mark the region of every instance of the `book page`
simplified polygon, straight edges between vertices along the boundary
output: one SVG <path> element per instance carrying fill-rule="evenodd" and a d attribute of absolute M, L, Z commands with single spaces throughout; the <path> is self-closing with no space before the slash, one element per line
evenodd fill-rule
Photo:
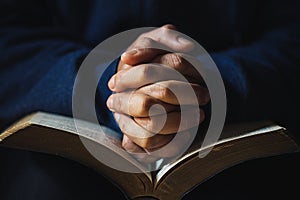
<path fill-rule="evenodd" d="M 87 138 L 107 147 L 128 160 L 140 168 L 145 170 L 143 166 L 124 150 L 121 146 L 121 135 L 110 128 L 79 119 L 76 119 L 59 115 L 51 114 L 39 112 L 33 116 L 30 121 L 31 123 L 51 128 L 57 129 L 68 132 L 76 134 L 82 137 Z"/>
<path fill-rule="evenodd" d="M 156 177 L 156 182 L 158 183 L 164 176 L 164 175 L 175 167 L 181 162 L 182 162 L 186 159 L 187 159 L 193 155 L 198 154 L 200 158 L 201 151 L 204 155 L 207 151 L 211 150 L 214 146 L 226 143 L 230 141 L 236 140 L 261 134 L 265 134 L 267 133 L 284 129 L 284 128 L 278 125 L 272 124 L 269 123 L 271 122 L 265 122 L 270 125 L 268 125 L 264 127 L 250 131 L 249 131 L 249 127 L 245 127 L 247 128 L 243 131 L 247 130 L 249 132 L 242 132 L 238 133 L 239 129 L 241 131 L 240 126 L 235 127 L 235 126 L 230 127 L 222 133 L 222 136 L 220 140 L 213 144 L 203 147 L 197 149 L 193 151 L 188 151 L 185 155 L 173 162 L 165 165 L 157 174 Z M 261 127 L 262 124 L 259 124 L 258 127 Z M 252 128 L 253 130 L 253 125 Z"/>
<path fill-rule="evenodd" d="M 114 131 L 104 126 L 99 127 L 101 126 L 98 124 L 94 124 L 83 120 L 75 119 L 69 117 L 65 117 L 60 115 L 51 114 L 40 112 L 36 113 L 38 114 L 32 115 L 34 116 L 30 119 L 30 123 L 43 126 L 60 130 L 76 134 L 80 136 L 88 138 L 96 142 L 102 141 L 107 141 L 106 145 L 108 145 L 112 147 L 114 147 L 110 144 L 117 145 L 119 148 L 120 146 L 121 135 Z M 76 120 L 76 125 L 75 123 Z"/>
<path fill-rule="evenodd" d="M 31 125 L 35 125 L 41 127 L 46 127 L 55 130 L 60 130 L 58 131 L 52 131 L 51 134 L 63 134 L 59 131 L 67 132 L 65 133 L 70 134 L 78 135 L 81 139 L 83 145 L 89 152 L 88 146 L 85 146 L 86 141 L 92 141 L 97 143 L 105 147 L 121 157 L 126 160 L 133 165 L 142 172 L 152 181 L 152 177 L 145 166 L 140 163 L 135 159 L 127 152 L 122 148 L 121 143 L 121 135 L 113 130 L 107 127 L 96 124 L 86 121 L 64 116 L 48 113 L 40 112 L 35 113 L 25 117 L 14 124 L 6 130 L 0 135 L 0 142 L 11 135 L 20 130 L 25 129 Z M 97 154 L 101 154 L 101 152 L 97 152 Z"/>

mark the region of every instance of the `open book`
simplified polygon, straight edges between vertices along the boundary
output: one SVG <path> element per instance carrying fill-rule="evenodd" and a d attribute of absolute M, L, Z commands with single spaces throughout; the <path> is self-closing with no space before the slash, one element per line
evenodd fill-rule
<path fill-rule="evenodd" d="M 97 171 L 110 180 L 122 190 L 126 197 L 130 199 L 140 198 L 167 199 L 180 199 L 189 191 L 199 184 L 223 170 L 237 164 L 247 160 L 264 157 L 299 151 L 299 147 L 288 133 L 286 129 L 273 123 L 268 121 L 229 125 L 226 126 L 218 142 L 205 147 L 201 147 L 201 142 L 197 139 L 186 152 L 178 159 L 165 165 L 160 169 L 154 172 L 148 172 L 144 165 L 138 162 L 129 154 L 121 148 L 120 136 L 110 129 L 103 127 L 102 131 L 97 131 L 99 126 L 82 120 L 76 120 L 76 127 L 73 118 L 48 113 L 38 112 L 27 116 L 17 122 L 0 134 L 0 145 L 8 147 L 53 154 L 77 161 Z M 139 173 L 122 172 L 101 162 L 84 147 L 83 143 L 92 145 L 97 152 L 104 158 L 108 156 L 107 160 L 111 161 L 111 165 L 121 162 Z M 202 158 L 198 155 L 213 147 L 212 151 L 206 156 Z"/>

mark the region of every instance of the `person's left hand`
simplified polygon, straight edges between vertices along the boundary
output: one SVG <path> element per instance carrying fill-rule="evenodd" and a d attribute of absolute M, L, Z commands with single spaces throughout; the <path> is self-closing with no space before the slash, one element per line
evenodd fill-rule
<path fill-rule="evenodd" d="M 162 53 L 161 50 L 141 48 L 141 43 L 143 44 L 145 40 L 140 37 L 141 42 L 137 41 L 135 42 L 137 54 L 126 54 L 121 61 L 125 67 L 119 65 L 119 72 L 111 78 L 109 85 L 110 89 L 116 93 L 109 97 L 107 104 L 110 109 L 115 113 L 115 117 L 124 135 L 123 146 L 126 150 L 132 153 L 146 152 L 151 155 L 136 154 L 141 161 L 146 162 L 151 162 L 161 157 L 172 157 L 181 151 L 180 147 L 189 142 L 190 138 L 188 132 L 189 129 L 198 125 L 204 120 L 204 113 L 201 109 L 199 114 L 199 105 L 206 105 L 210 100 L 207 88 L 200 85 L 202 81 L 201 77 L 194 69 L 192 65 L 188 62 L 179 54 L 166 52 Z M 178 72 L 195 83 L 192 83 L 182 80 L 182 76 L 178 76 Z M 141 64 L 143 59 L 148 59 L 153 56 L 152 62 Z M 159 155 L 152 152 L 156 151 L 165 145 L 164 151 L 158 151 Z M 188 93 L 192 87 L 195 94 Z M 176 95 L 169 88 L 177 90 Z M 181 119 L 182 115 L 191 117 Z M 172 140 L 172 144 L 165 146 Z M 133 66 L 128 64 L 137 64 Z M 196 98 L 192 97 L 196 94 Z M 132 52 L 132 49 L 127 50 Z M 182 100 L 179 103 L 178 99 Z M 166 113 L 166 115 L 161 114 Z"/>

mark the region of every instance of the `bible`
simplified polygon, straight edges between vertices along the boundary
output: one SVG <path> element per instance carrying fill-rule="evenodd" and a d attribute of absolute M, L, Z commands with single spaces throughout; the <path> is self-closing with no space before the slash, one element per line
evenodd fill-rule
<path fill-rule="evenodd" d="M 181 199 L 184 195 L 195 187 L 227 168 L 248 160 L 289 153 L 298 152 L 299 147 L 295 140 L 284 127 L 278 125 L 270 121 L 262 121 L 233 124 L 229 124 L 225 126 L 218 141 L 212 144 L 201 147 L 201 139 L 196 139 L 183 155 L 171 162 L 164 164 L 164 161 L 155 163 L 163 166 L 155 171 L 149 172 L 145 165 L 141 164 L 121 147 L 121 136 L 109 128 L 103 127 L 99 130 L 99 125 L 65 116 L 41 112 L 36 112 L 21 119 L 9 127 L 0 134 L 0 145 L 2 146 L 56 155 L 76 161 L 95 170 L 118 186 L 118 187 L 128 199 Z M 118 170 L 112 166 L 116 163 L 121 163 L 136 172 L 126 172 Z M 96 156 L 87 149 L 85 145 L 93 146 L 93 150 L 98 153 L 101 159 L 106 159 L 107 163 L 100 162 L 96 154 Z M 212 150 L 204 157 L 200 154 L 205 154 L 208 149 Z"/>

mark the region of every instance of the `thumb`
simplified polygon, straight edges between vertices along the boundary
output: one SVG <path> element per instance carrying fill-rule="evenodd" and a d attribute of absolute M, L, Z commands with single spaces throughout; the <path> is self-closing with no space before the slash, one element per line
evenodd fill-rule
<path fill-rule="evenodd" d="M 153 59 L 162 54 L 173 51 L 178 52 L 184 52 L 188 51 L 193 47 L 193 43 L 183 38 L 180 33 L 175 31 L 176 27 L 170 23 L 159 28 L 144 34 L 136 40 L 129 50 L 122 54 L 121 59 L 122 62 L 129 65 L 136 65 L 152 61 Z"/>
<path fill-rule="evenodd" d="M 156 48 L 139 48 L 137 49 L 132 49 L 122 54 L 121 59 L 122 63 L 133 66 L 136 65 L 149 62 L 153 60 L 158 56 L 162 54 L 167 53 L 167 51 L 162 49 Z"/>

